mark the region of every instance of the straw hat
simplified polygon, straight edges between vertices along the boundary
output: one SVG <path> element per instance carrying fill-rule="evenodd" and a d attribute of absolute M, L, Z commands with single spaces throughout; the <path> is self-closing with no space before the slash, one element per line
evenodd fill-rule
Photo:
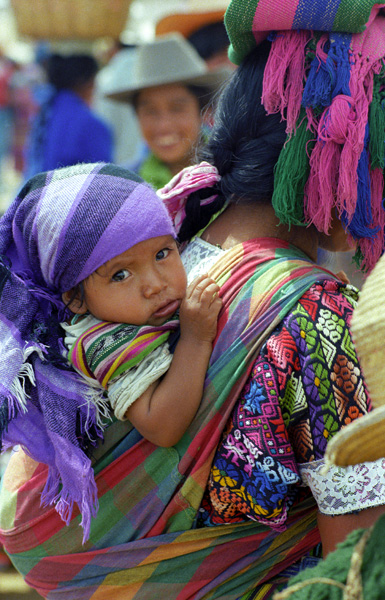
<path fill-rule="evenodd" d="M 204 61 L 184 37 L 179 33 L 174 33 L 167 36 L 160 37 L 153 42 L 144 44 L 136 48 L 132 72 L 127 74 L 127 81 L 122 80 L 112 93 L 107 94 L 108 98 L 124 102 L 132 102 L 135 93 L 146 88 L 173 83 L 202 86 L 216 90 L 229 78 L 229 71 L 224 69 L 209 71 Z"/>
<path fill-rule="evenodd" d="M 179 32 L 186 38 L 202 27 L 219 22 L 222 22 L 225 14 L 225 9 L 220 10 L 199 12 L 194 12 L 170 14 L 159 20 L 155 29 L 156 36 L 164 35 L 173 32 Z"/>
<path fill-rule="evenodd" d="M 343 466 L 357 464 L 367 461 L 373 461 L 385 456 L 385 306 L 384 300 L 385 278 L 385 254 L 378 262 L 364 283 L 357 306 L 353 313 L 351 327 L 352 334 L 369 393 L 374 407 L 372 412 L 354 421 L 338 433 L 328 444 L 325 458 L 327 463 Z"/>

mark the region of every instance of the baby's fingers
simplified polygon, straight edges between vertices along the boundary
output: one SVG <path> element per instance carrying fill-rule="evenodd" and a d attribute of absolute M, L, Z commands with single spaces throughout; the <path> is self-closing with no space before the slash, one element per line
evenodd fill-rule
<path fill-rule="evenodd" d="M 198 289 L 198 294 L 200 294 L 203 289 L 205 289 L 206 286 L 208 282 L 212 281 L 208 276 L 207 274 L 202 274 L 196 278 L 191 282 L 187 288 L 186 295 L 187 298 L 191 297 L 193 293 L 195 293 Z"/>
<path fill-rule="evenodd" d="M 214 282 L 208 285 L 202 292 L 200 298 L 200 302 L 203 308 L 206 306 L 211 307 L 214 303 L 219 305 L 219 308 L 222 304 L 222 301 L 218 294 L 220 287 Z"/>
<path fill-rule="evenodd" d="M 186 297 L 193 301 L 210 305 L 215 297 L 217 297 L 220 288 L 216 282 L 212 279 L 206 275 L 203 275 L 193 281 L 190 285 L 187 292 Z"/>

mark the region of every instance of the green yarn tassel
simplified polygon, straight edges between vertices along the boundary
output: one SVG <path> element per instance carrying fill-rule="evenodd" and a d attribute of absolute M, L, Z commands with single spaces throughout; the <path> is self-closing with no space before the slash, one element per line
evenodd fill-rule
<path fill-rule="evenodd" d="M 358 243 L 356 249 L 356 250 L 353 256 L 352 257 L 352 261 L 361 272 L 366 273 L 368 269 L 364 269 L 361 267 L 364 257 L 362 251 Z"/>
<path fill-rule="evenodd" d="M 274 190 L 272 200 L 272 204 L 276 214 L 281 223 L 292 225 L 306 225 L 304 217 L 304 188 L 310 172 L 309 161 L 309 156 L 314 146 L 316 137 L 314 133 L 306 127 L 308 122 L 305 109 L 301 109 L 296 131 L 286 142 L 281 152 L 275 168 L 274 179 Z"/>
<path fill-rule="evenodd" d="M 372 169 L 379 168 L 384 169 L 385 165 L 385 111 L 384 107 L 385 101 L 385 90 L 380 88 L 383 84 L 385 71 L 383 68 L 381 72 L 382 73 L 374 75 L 373 84 L 373 97 L 369 111 L 369 130 L 370 134 L 369 141 L 369 148 L 371 167 Z"/>

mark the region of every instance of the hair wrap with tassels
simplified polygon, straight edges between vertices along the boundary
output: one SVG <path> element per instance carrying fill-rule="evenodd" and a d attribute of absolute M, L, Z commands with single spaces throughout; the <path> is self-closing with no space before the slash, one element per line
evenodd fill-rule
<path fill-rule="evenodd" d="M 221 178 L 216 167 L 204 161 L 199 164 L 185 168 L 172 178 L 168 184 L 156 192 L 163 201 L 173 221 L 176 232 L 179 233 L 181 226 L 186 215 L 185 207 L 188 196 L 194 192 L 202 189 L 211 187 L 220 181 Z M 201 200 L 201 206 L 210 204 L 217 198 L 217 194 L 214 194 Z"/>
<path fill-rule="evenodd" d="M 385 16 L 381 13 L 385 4 L 366 0 L 335 0 L 327 6 L 322 1 L 288 0 L 283 11 L 273 7 L 273 0 L 231 0 L 225 16 L 225 22 L 231 43 L 229 55 L 237 64 L 261 41 L 268 36 L 272 43 L 264 75 L 262 102 L 268 114 L 279 113 L 286 122 L 288 139 L 276 164 L 272 204 L 280 221 L 289 225 L 312 224 L 321 232 L 328 233 L 334 212 L 347 229 L 352 243 L 357 245 L 356 259 L 364 270 L 371 270 L 384 249 L 385 213 L 383 203 L 385 148 L 384 64 L 385 50 Z"/>

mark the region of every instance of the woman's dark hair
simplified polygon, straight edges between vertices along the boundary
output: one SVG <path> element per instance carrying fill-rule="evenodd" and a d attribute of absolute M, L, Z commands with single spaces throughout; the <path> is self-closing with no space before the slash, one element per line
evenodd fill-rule
<path fill-rule="evenodd" d="M 46 67 L 48 80 L 58 91 L 64 89 L 73 90 L 89 82 L 94 78 L 98 71 L 98 64 L 95 58 L 89 55 L 77 54 L 66 56 L 62 56 L 58 54 L 52 54 L 48 59 Z"/>
<path fill-rule="evenodd" d="M 279 114 L 267 115 L 261 103 L 263 75 L 271 42 L 265 41 L 251 52 L 236 70 L 220 96 L 215 114 L 214 124 L 207 143 L 200 154 L 200 160 L 205 160 L 216 166 L 221 177 L 217 189 L 203 190 L 190 195 L 186 205 L 186 217 L 182 225 L 179 236 L 181 242 L 188 240 L 209 222 L 211 216 L 221 208 L 226 200 L 241 199 L 257 202 L 271 202 L 274 183 L 274 168 L 286 139 L 286 125 Z M 217 201 L 204 207 L 200 207 L 200 199 L 204 196 L 212 195 L 214 191 L 219 193 Z"/>

